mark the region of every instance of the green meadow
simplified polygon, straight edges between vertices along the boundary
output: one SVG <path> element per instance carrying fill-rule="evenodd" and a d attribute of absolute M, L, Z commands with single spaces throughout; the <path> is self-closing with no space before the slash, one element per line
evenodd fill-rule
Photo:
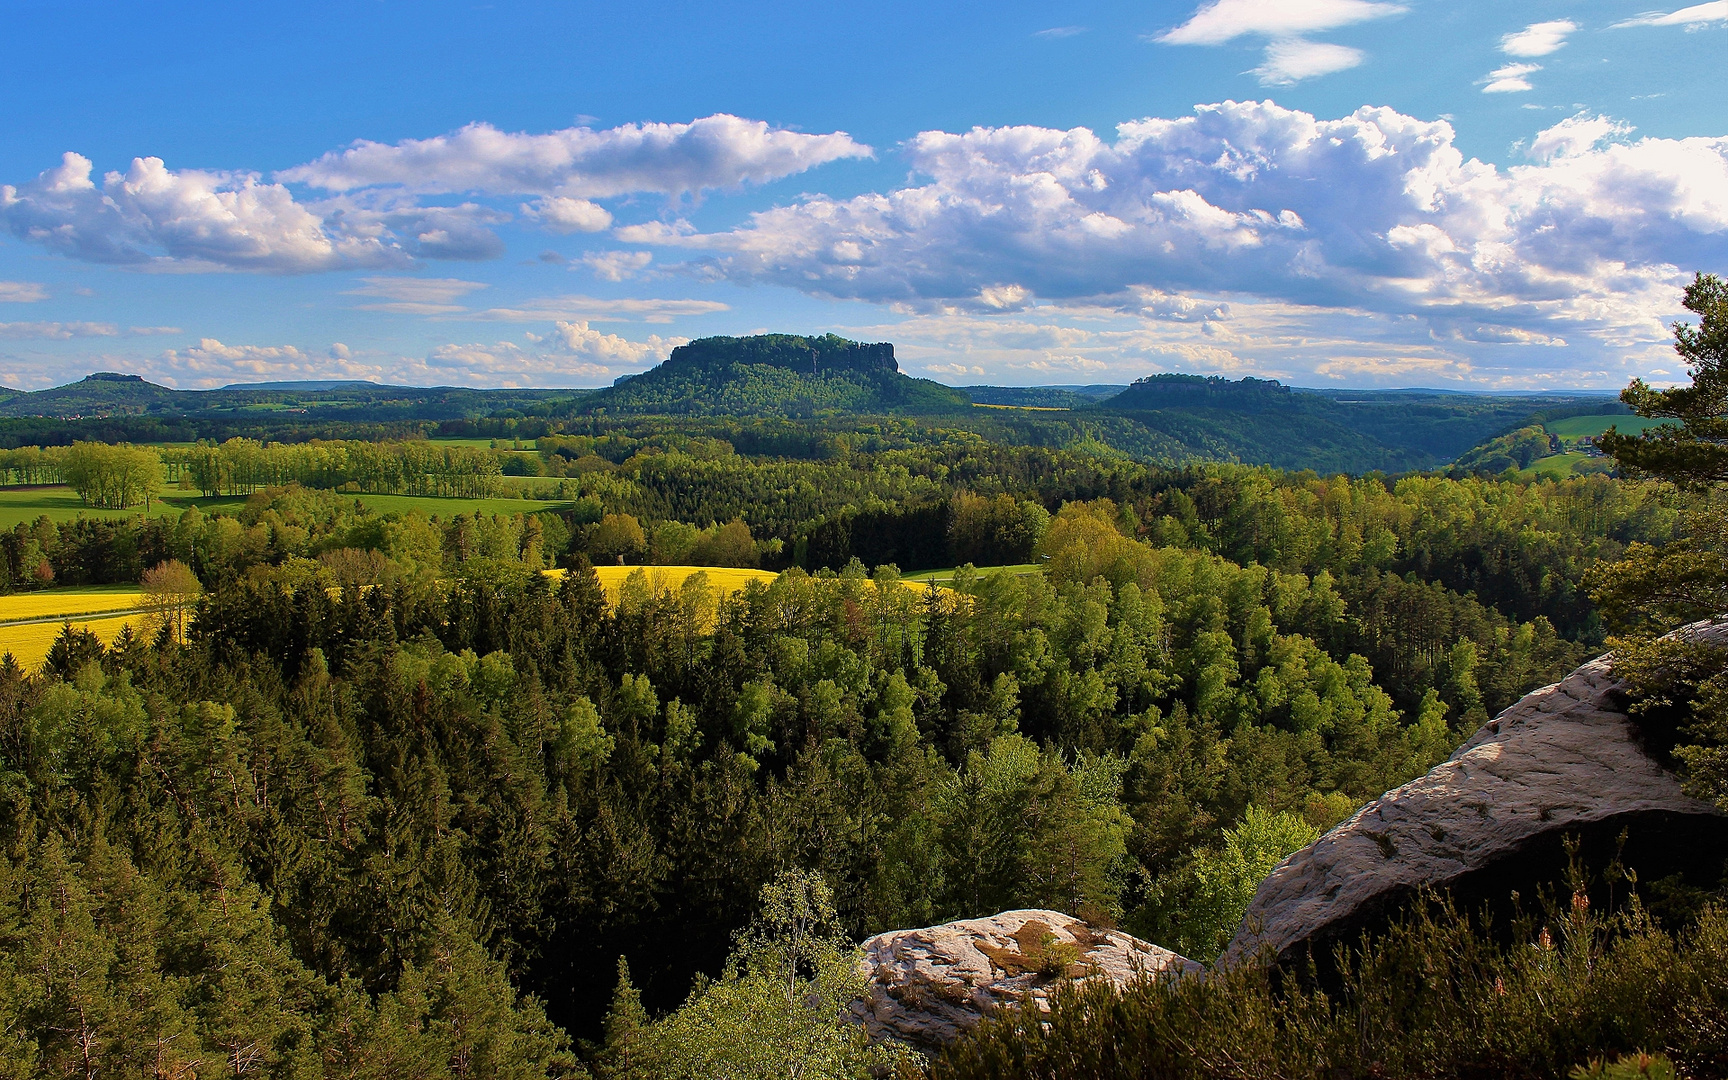
<path fill-rule="evenodd" d="M 1544 430 L 1563 439 L 1573 439 L 1600 436 L 1612 425 L 1622 434 L 1636 434 L 1669 422 L 1661 419 L 1652 419 L 1629 415 L 1585 415 L 1571 417 L 1545 423 Z"/>
<path fill-rule="evenodd" d="M 126 518 L 146 513 L 142 508 L 107 510 L 86 506 L 67 486 L 0 488 L 0 528 L 9 529 L 20 523 L 32 523 L 44 516 L 56 523 L 74 521 L 80 516 L 111 519 Z M 408 513 L 416 510 L 430 517 L 447 518 L 466 513 L 512 514 L 562 508 L 568 504 L 515 498 L 464 499 L 423 496 L 357 494 L 352 496 L 378 513 Z M 174 516 L 195 505 L 205 513 L 221 510 L 232 512 L 245 503 L 245 496 L 205 497 L 165 486 L 148 511 L 149 516 Z"/>

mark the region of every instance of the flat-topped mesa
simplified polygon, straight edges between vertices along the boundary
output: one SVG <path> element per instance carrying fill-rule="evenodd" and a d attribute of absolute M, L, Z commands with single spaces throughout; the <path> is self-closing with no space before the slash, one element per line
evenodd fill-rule
<path fill-rule="evenodd" d="M 1249 377 L 1235 381 L 1216 376 L 1203 376 L 1180 374 L 1162 374 L 1141 378 L 1103 404 L 1114 410 L 1145 410 L 1210 408 L 1250 414 L 1263 412 L 1269 409 L 1290 409 L 1298 404 L 1294 391 L 1276 380 L 1265 380 Z"/>
<path fill-rule="evenodd" d="M 1306 954 L 1325 964 L 1333 947 L 1385 926 L 1423 890 L 1447 890 L 1461 910 L 1475 911 L 1485 904 L 1504 913 L 1514 890 L 1531 911 L 1541 888 L 1559 888 L 1575 851 L 1596 879 L 1616 859 L 1647 883 L 1679 874 L 1686 885 L 1714 888 L 1728 857 L 1728 817 L 1710 803 L 1686 795 L 1677 776 L 1647 751 L 1638 724 L 1627 712 L 1627 697 L 1606 655 L 1582 666 L 1558 683 L 1532 692 L 1482 727 L 1447 760 L 1423 776 L 1379 797 L 1318 840 L 1288 857 L 1261 883 L 1222 961 L 1243 962 L 1268 954 L 1280 963 L 1300 962 Z M 1728 622 L 1711 620 L 1675 632 L 1691 640 L 1728 648 Z"/>
<path fill-rule="evenodd" d="M 787 334 L 765 334 L 747 337 L 721 336 L 699 339 L 674 349 L 666 363 L 670 366 L 694 366 L 712 368 L 734 365 L 766 365 L 809 374 L 839 371 L 895 373 L 899 371 L 892 343 L 860 343 L 831 334 L 812 337 Z"/>

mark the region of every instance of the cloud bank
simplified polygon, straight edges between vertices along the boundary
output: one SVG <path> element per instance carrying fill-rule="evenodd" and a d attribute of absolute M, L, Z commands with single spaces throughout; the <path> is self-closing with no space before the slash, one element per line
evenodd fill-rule
<path fill-rule="evenodd" d="M 1673 312 L 1676 283 L 1690 270 L 1728 264 L 1728 138 L 1628 139 L 1629 129 L 1600 117 L 1574 117 L 1540 134 L 1532 144 L 1530 163 L 1504 168 L 1462 156 L 1450 125 L 1368 106 L 1333 121 L 1266 102 L 1224 102 L 1179 119 L 1150 118 L 1119 124 L 1113 142 L 1086 129 L 1016 127 L 921 133 L 903 148 L 923 183 L 845 200 L 820 196 L 762 212 L 734 230 L 702 233 L 680 222 L 619 228 L 620 240 L 697 252 L 697 272 L 743 283 L 770 282 L 817 295 L 892 304 L 914 312 L 1021 312 L 1041 303 L 1162 319 L 1187 318 L 1170 297 L 1243 297 L 1322 310 L 1374 312 L 1418 323 L 1431 339 L 1535 342 L 1588 336 L 1612 345 L 1665 336 L 1660 318 Z"/>
<path fill-rule="evenodd" d="M 809 134 L 776 129 L 761 121 L 720 114 L 681 124 L 632 124 L 600 131 L 576 127 L 546 134 L 508 133 L 477 123 L 445 136 L 390 144 L 363 142 L 263 180 L 257 173 L 170 169 L 159 157 L 135 158 L 127 172 L 108 172 L 97 183 L 90 159 L 68 151 L 58 166 L 21 185 L 0 185 L 0 225 L 13 235 L 81 261 L 156 270 L 291 273 L 406 266 L 421 259 L 474 260 L 497 258 L 505 248 L 494 228 L 512 219 L 510 211 L 470 200 L 454 205 L 427 205 L 425 197 L 473 195 L 497 199 L 538 196 L 517 210 L 551 233 L 598 232 L 612 225 L 611 212 L 592 200 L 641 194 L 680 197 L 780 179 L 838 159 L 868 156 L 872 152 L 843 133 Z M 301 199 L 289 185 L 318 190 L 318 197 Z"/>
<path fill-rule="evenodd" d="M 720 113 L 685 124 L 629 124 L 599 132 L 582 126 L 544 134 L 506 133 L 484 123 L 471 124 L 452 134 L 388 144 L 365 141 L 277 174 L 276 179 L 339 192 L 384 185 L 419 193 L 537 194 L 584 200 L 642 192 L 677 196 L 780 179 L 838 159 L 869 156 L 871 151 L 842 132 L 816 135 L 775 129 L 763 122 Z"/>

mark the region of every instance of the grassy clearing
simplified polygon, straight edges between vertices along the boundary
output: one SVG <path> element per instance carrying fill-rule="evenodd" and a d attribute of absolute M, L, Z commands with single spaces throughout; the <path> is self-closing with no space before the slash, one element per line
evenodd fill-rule
<path fill-rule="evenodd" d="M 43 515 L 55 522 L 73 521 L 82 515 L 94 518 L 123 519 L 146 513 L 140 506 L 125 510 L 104 510 L 88 507 L 66 486 L 20 488 L 0 488 L 0 528 L 11 528 L 20 523 L 32 523 Z M 564 508 L 568 503 L 512 498 L 469 499 L 411 496 L 357 494 L 352 496 L 379 513 L 418 511 L 426 515 L 447 518 L 463 513 L 514 514 Z M 149 511 L 150 516 L 176 516 L 192 505 L 207 513 L 222 511 L 232 513 L 245 503 L 245 496 L 204 497 L 172 487 L 164 487 Z"/>
<path fill-rule="evenodd" d="M 143 595 L 135 585 L 117 585 L 54 589 L 0 596 L 0 623 L 10 623 L 25 620 L 90 615 L 106 612 L 130 611 L 143 605 Z"/>
<path fill-rule="evenodd" d="M 0 654 L 11 654 L 17 663 L 27 670 L 37 668 L 44 662 L 54 641 L 61 633 L 63 626 L 61 621 L 41 621 L 0 626 Z M 130 613 L 91 619 L 71 619 L 72 625 L 93 632 L 106 644 L 111 644 L 125 626 L 132 625 L 135 634 L 144 632 L 141 614 Z"/>
<path fill-rule="evenodd" d="M 467 499 L 426 496 L 371 495 L 360 494 L 353 496 L 378 513 L 408 513 L 416 510 L 430 517 L 449 518 L 459 514 L 477 513 L 510 515 L 560 509 L 568 506 L 568 502 L 546 502 L 528 499 L 507 498 Z"/>
<path fill-rule="evenodd" d="M 958 568 L 943 569 L 925 571 L 904 575 L 904 581 L 921 585 L 934 580 L 939 586 L 951 585 Z M 1043 568 L 1041 564 L 1014 564 L 997 566 L 975 567 L 975 572 L 980 578 L 1001 570 L 1016 576 L 1022 576 L 1040 573 Z"/>
<path fill-rule="evenodd" d="M 128 518 L 141 511 L 98 510 L 88 507 L 67 487 L 0 488 L 0 527 L 9 528 L 19 523 L 30 523 L 45 515 L 56 523 L 76 520 L 81 514 L 94 518 Z M 152 513 L 162 512 L 161 503 L 152 507 Z"/>
<path fill-rule="evenodd" d="M 1527 469 L 1517 471 L 1516 475 L 1521 481 L 1545 478 L 1563 478 L 1578 474 L 1596 471 L 1607 472 L 1612 466 L 1612 460 L 1602 457 L 1591 457 L 1580 451 L 1573 451 L 1540 458 Z"/>
<path fill-rule="evenodd" d="M 1622 434 L 1636 434 L 1670 421 L 1627 415 L 1589 415 L 1570 417 L 1546 423 L 1543 430 L 1565 439 L 1600 436 L 1612 425 Z"/>

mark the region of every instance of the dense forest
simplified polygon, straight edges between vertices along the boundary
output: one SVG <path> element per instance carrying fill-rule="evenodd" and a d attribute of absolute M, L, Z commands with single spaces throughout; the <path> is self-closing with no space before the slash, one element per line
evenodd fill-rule
<path fill-rule="evenodd" d="M 1537 481 L 1465 474 L 1337 475 L 1226 463 L 1159 464 L 1104 449 L 1015 439 L 1014 428 L 885 417 L 614 417 L 596 413 L 525 441 L 452 451 L 421 441 L 227 442 L 168 448 L 187 489 L 235 495 L 173 513 L 24 523 L 0 534 L 0 589 L 178 580 L 191 615 L 104 641 L 68 625 L 39 670 L 0 664 L 0 1076 L 576 1077 L 772 1076 L 793 1060 L 811 1076 L 926 1075 L 912 1054 L 865 1044 L 842 1008 L 857 990 L 852 943 L 876 931 L 1046 906 L 1213 961 L 1271 866 L 1384 791 L 1425 772 L 1498 711 L 1603 649 L 1608 632 L 1712 611 L 1709 483 L 1664 484 L 1661 471 Z M 937 1076 L 1202 1075 L 1170 1046 L 1217 1045 L 1236 1055 L 1230 1076 L 1382 1068 L 1343 1033 L 1409 1020 L 1420 972 L 1451 956 L 1466 996 L 1435 1031 L 1475 1031 L 1474 1010 L 1557 987 L 1664 1032 L 1678 1013 L 1634 992 L 1655 964 L 1719 980 L 1721 920 L 1706 907 L 1692 938 L 1676 938 L 1635 905 L 1631 913 L 1572 912 L 1615 994 L 1499 954 L 1456 912 L 1420 917 L 1343 968 L 1344 997 L 1262 971 L 1060 1000 L 1052 1027 L 1006 1021 L 932 1066 Z M 439 473 L 484 476 L 487 494 L 507 480 L 552 485 L 513 513 L 372 509 L 363 496 Z M 665 586 L 645 572 L 653 563 L 766 568 L 779 576 L 718 593 L 702 573 Z M 1643 691 L 1719 703 L 1710 671 L 1650 663 Z M 1695 593 L 1638 592 L 1690 556 Z M 1399 1076 L 1447 1059 L 1436 1041 L 1407 1042 Z M 1539 1076 L 1581 1059 L 1553 1034 Z M 643 564 L 609 593 L 594 566 Z M 1688 736 L 1705 765 L 1720 748 L 1703 729 Z M 954 567 L 938 585 L 901 574 Z"/>
<path fill-rule="evenodd" d="M 1604 477 L 1540 484 L 1431 477 L 1350 480 L 1236 467 L 1166 470 L 1082 454 L 991 445 L 964 434 L 932 445 L 803 461 L 728 453 L 645 452 L 578 442 L 547 449 L 598 459 L 600 518 L 574 511 L 440 517 L 373 513 L 353 497 L 294 484 L 259 490 L 231 512 L 19 526 L 0 540 L 0 566 L 18 586 L 126 581 L 167 560 L 192 566 L 207 590 L 184 640 L 63 636 L 43 673 L 0 670 L 7 873 L 5 1023 L 17 1059 L 59 1069 L 90 1053 L 114 1069 L 232 1055 L 278 1075 L 344 1075 L 342 1061 L 491 1060 L 534 1075 L 575 1068 L 579 1039 L 598 1039 L 622 956 L 650 1013 L 676 1006 L 699 971 L 717 975 L 762 886 L 790 867 L 820 871 L 847 936 L 1033 904 L 1083 912 L 1207 956 L 1231 929 L 1202 872 L 1229 843 L 1249 843 L 1262 863 L 1445 756 L 1466 731 L 1531 687 L 1557 678 L 1600 643 L 1601 626 L 1579 583 L 1592 564 L 1672 535 L 1683 495 Z M 644 577 L 611 605 L 585 568 L 608 517 L 635 521 L 644 540 L 736 520 L 793 566 L 773 584 L 718 600 L 699 584 L 657 593 Z M 926 535 L 926 563 L 1041 561 L 1041 572 L 960 572 L 949 590 L 898 586 L 883 547 L 913 530 Z"/>

